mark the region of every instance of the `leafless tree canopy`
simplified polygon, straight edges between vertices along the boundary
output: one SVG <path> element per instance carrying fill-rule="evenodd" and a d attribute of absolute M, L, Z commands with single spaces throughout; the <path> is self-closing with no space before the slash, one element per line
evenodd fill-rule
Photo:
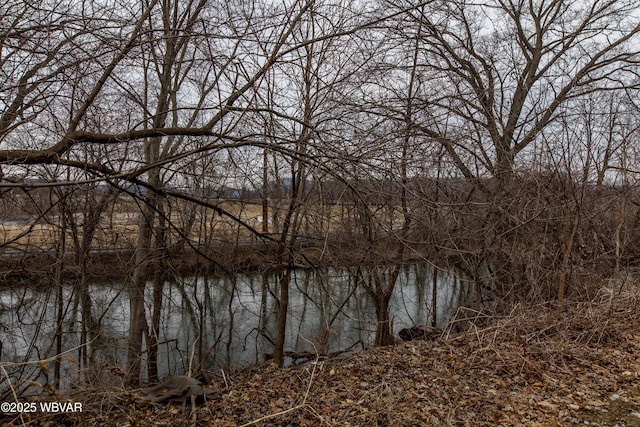
<path fill-rule="evenodd" d="M 632 265 L 637 256 L 638 110 L 640 6 L 637 1 L 584 0 L 388 1 L 311 0 L 253 1 L 184 0 L 104 1 L 64 0 L 6 1 L 0 5 L 0 158 L 3 219 L 26 219 L 30 226 L 4 235 L 5 269 L 14 275 L 35 254 L 57 260 L 50 276 L 87 292 L 87 284 L 98 269 L 97 250 L 117 254 L 117 271 L 127 278 L 130 308 L 127 374 L 133 386 L 140 380 L 143 349 L 151 378 L 157 378 L 158 327 L 168 271 L 235 271 L 248 267 L 275 268 L 278 279 L 278 329 L 274 341 L 274 360 L 283 364 L 291 276 L 299 267 L 357 268 L 356 281 L 376 304 L 376 345 L 394 342 L 388 303 L 403 264 L 420 261 L 459 272 L 474 284 L 466 303 L 480 308 L 489 299 L 497 311 L 514 302 L 587 298 L 607 278 Z M 118 229 L 124 211 L 136 214 L 130 230 Z M 86 345 L 97 333 L 86 320 L 82 340 Z"/>

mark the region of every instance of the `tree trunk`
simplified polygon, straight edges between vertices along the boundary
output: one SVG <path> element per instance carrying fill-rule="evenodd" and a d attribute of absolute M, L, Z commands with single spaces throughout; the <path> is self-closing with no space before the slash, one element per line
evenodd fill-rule
<path fill-rule="evenodd" d="M 369 283 L 368 289 L 373 298 L 376 314 L 377 323 L 376 324 L 375 346 L 384 346 L 393 344 L 395 342 L 392 331 L 389 309 L 389 305 L 400 271 L 400 266 L 396 265 L 388 276 L 380 271 L 373 271 L 373 283 Z"/>
<path fill-rule="evenodd" d="M 391 323 L 389 311 L 389 306 L 391 295 L 390 293 L 379 293 L 374 299 L 377 320 L 375 340 L 375 346 L 384 346 L 393 344 L 395 342 L 391 328 Z"/>
<path fill-rule="evenodd" d="M 159 335 L 161 311 L 163 301 L 164 275 L 161 271 L 164 271 L 163 261 L 154 275 L 153 286 L 153 303 L 151 317 L 151 327 L 149 331 L 147 339 L 148 347 L 148 371 L 149 381 L 156 382 L 159 380 L 158 365 L 159 339 Z"/>
<path fill-rule="evenodd" d="M 153 278 L 153 301 L 151 317 L 151 326 L 147 335 L 148 357 L 148 375 L 150 381 L 159 381 L 158 366 L 158 358 L 159 336 L 160 322 L 163 299 L 163 292 L 166 268 L 165 257 L 161 256 L 154 256 L 152 263 L 154 267 Z M 155 250 L 165 251 L 167 246 L 165 229 L 166 225 L 164 217 L 164 210 L 162 201 L 157 203 L 160 214 L 158 217 L 158 230 L 155 241 Z"/>
<path fill-rule="evenodd" d="M 144 299 L 149 261 L 151 256 L 151 247 L 153 224 L 155 211 L 152 206 L 153 200 L 152 195 L 143 207 L 138 228 L 138 239 L 135 258 L 135 265 L 129 289 L 130 323 L 128 343 L 127 376 L 127 384 L 132 387 L 139 387 L 142 362 L 142 346 L 144 334 L 147 328 Z"/>
<path fill-rule="evenodd" d="M 278 314 L 277 321 L 277 327 L 274 347 L 273 360 L 275 365 L 282 367 L 284 364 L 284 346 L 286 338 L 286 330 L 288 309 L 289 297 L 289 285 L 291 274 L 291 267 L 286 267 L 278 274 L 279 288 Z"/>
<path fill-rule="evenodd" d="M 57 290 L 57 315 L 56 319 L 57 323 L 56 330 L 56 357 L 54 367 L 54 389 L 60 390 L 61 370 L 61 366 L 62 360 L 60 356 L 62 354 L 63 344 L 64 303 L 63 282 L 64 261 L 66 250 L 66 237 L 67 229 L 66 215 L 61 208 L 59 212 L 61 220 L 60 240 L 57 250 L 57 263 L 55 275 Z M 66 203 L 59 200 L 58 203 Z"/>
<path fill-rule="evenodd" d="M 434 266 L 433 268 L 432 287 L 432 296 L 431 294 L 432 299 L 431 303 L 432 319 L 431 324 L 433 328 L 437 328 L 437 296 L 438 274 L 438 268 Z"/>

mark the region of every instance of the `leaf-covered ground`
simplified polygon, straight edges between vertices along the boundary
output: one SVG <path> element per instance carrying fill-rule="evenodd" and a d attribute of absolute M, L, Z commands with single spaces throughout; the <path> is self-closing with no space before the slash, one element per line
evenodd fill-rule
<path fill-rule="evenodd" d="M 414 341 L 383 348 L 373 348 L 359 353 L 283 369 L 267 365 L 248 369 L 216 380 L 209 386 L 220 391 L 220 397 L 198 406 L 174 404 L 155 405 L 144 402 L 135 393 L 115 390 L 96 392 L 85 406 L 83 414 L 39 415 L 21 420 L 42 425 L 146 425 L 150 426 L 207 425 L 230 426 L 248 425 L 349 426 L 412 426 L 416 425 L 517 426 L 589 425 L 594 426 L 640 426 L 640 293 L 636 290 L 621 293 L 606 289 L 597 301 L 567 306 L 563 311 L 552 307 L 516 308 L 507 316 L 493 319 L 483 327 L 472 325 L 464 334 L 445 335 L 434 341 Z M 21 419 L 2 420 L 20 425 Z"/>

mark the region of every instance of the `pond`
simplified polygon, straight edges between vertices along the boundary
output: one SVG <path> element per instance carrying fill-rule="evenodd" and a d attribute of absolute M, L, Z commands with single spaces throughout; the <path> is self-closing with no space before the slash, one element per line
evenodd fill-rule
<path fill-rule="evenodd" d="M 160 377 L 185 374 L 191 369 L 215 370 L 237 368 L 263 362 L 273 349 L 277 317 L 278 280 L 275 272 L 218 276 L 206 275 L 175 278 L 164 283 L 160 316 L 158 364 Z M 38 383 L 51 382 L 53 362 L 13 365 L 5 362 L 27 362 L 48 359 L 56 354 L 57 319 L 62 318 L 62 345 L 61 384 L 68 386 L 79 380 L 89 366 L 106 372 L 126 365 L 129 307 L 125 281 L 88 285 L 85 300 L 78 287 L 70 286 L 46 291 L 24 287 L 0 292 L 1 356 L 13 384 L 36 378 Z M 373 344 L 376 326 L 375 309 L 371 298 L 353 270 L 320 269 L 316 270 L 297 269 L 292 274 L 285 350 L 292 356 L 305 353 L 320 354 L 360 350 Z M 394 334 L 404 327 L 432 323 L 433 268 L 430 264 L 413 264 L 402 267 L 389 305 Z M 452 272 L 439 270 L 436 279 L 436 319 L 439 327 L 447 323 L 468 291 L 467 283 Z M 147 318 L 152 311 L 152 287 L 149 283 L 147 298 Z M 5 375 L 0 389 L 5 390 L 8 384 Z M 287 363 L 295 363 L 295 357 L 289 357 Z"/>

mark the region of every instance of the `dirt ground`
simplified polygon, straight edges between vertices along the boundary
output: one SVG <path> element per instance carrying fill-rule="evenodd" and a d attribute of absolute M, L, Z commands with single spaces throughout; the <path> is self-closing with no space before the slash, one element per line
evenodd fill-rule
<path fill-rule="evenodd" d="M 411 426 L 420 425 L 491 426 L 560 426 L 579 425 L 602 426 L 640 426 L 640 309 L 640 290 L 635 287 L 624 290 L 604 288 L 599 298 L 589 303 L 569 304 L 562 309 L 553 306 L 515 307 L 508 316 L 488 318 L 470 326 L 466 332 L 455 335 L 446 332 L 434 341 L 414 341 L 327 359 L 319 357 L 312 363 L 281 369 L 268 365 L 249 368 L 238 372 L 215 372 L 208 387 L 219 392 L 218 397 L 201 404 L 152 404 L 144 401 L 136 391 L 117 389 L 73 393 L 65 399 L 84 402 L 82 413 L 25 415 L 0 418 L 4 425 L 161 426 L 286 426 Z"/>

